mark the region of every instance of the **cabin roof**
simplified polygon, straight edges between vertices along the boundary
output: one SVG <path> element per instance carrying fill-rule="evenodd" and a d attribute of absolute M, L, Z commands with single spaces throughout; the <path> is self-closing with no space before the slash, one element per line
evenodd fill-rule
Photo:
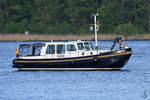
<path fill-rule="evenodd" d="M 20 47 L 24 47 L 35 46 L 43 46 L 47 44 L 66 44 L 70 43 L 68 44 L 73 43 L 73 44 L 78 43 L 90 42 L 92 41 L 84 41 L 79 40 L 75 41 L 56 41 L 46 42 L 40 43 L 26 44 L 21 44 Z"/>
<path fill-rule="evenodd" d="M 92 41 L 84 41 L 79 40 L 75 41 L 57 41 L 47 42 L 44 44 L 62 44 L 75 43 L 79 43 L 90 42 Z"/>
<path fill-rule="evenodd" d="M 32 44 L 22 44 L 19 46 L 23 47 L 34 46 L 42 46 L 46 44 L 44 43 L 36 43 Z"/>

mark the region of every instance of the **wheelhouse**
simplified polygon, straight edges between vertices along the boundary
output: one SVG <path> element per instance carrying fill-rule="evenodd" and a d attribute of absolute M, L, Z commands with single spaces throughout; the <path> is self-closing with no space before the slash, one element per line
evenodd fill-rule
<path fill-rule="evenodd" d="M 23 57 L 38 56 L 36 57 L 40 56 L 44 56 L 48 58 L 60 58 L 73 57 L 84 56 L 88 56 L 96 53 L 95 52 L 95 51 L 91 41 L 78 41 L 80 40 L 76 41 L 62 42 L 51 42 L 36 44 L 24 44 L 20 45 L 19 52 L 19 57 Z"/>

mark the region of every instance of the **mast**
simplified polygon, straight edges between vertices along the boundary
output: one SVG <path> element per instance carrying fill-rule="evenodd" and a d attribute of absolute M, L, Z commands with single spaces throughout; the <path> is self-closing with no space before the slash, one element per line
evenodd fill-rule
<path fill-rule="evenodd" d="M 95 36 L 95 43 L 96 49 L 98 49 L 97 36 L 97 28 L 96 30 L 97 25 L 96 18 L 98 15 L 98 13 L 96 13 L 94 14 L 93 12 L 92 16 L 94 16 L 94 24 Z"/>

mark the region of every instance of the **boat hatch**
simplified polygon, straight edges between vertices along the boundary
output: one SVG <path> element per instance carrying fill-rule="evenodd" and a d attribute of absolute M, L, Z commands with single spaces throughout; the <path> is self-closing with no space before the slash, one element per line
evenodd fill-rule
<path fill-rule="evenodd" d="M 42 43 L 38 44 L 26 44 L 20 45 L 19 52 L 19 56 L 39 56 L 41 52 L 41 50 L 44 45 L 45 44 L 40 44 Z"/>

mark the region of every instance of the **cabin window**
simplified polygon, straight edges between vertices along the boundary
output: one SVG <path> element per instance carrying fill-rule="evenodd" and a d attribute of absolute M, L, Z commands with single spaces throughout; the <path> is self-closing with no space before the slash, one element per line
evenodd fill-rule
<path fill-rule="evenodd" d="M 19 52 L 19 56 L 32 56 L 32 46 L 21 46 Z"/>
<path fill-rule="evenodd" d="M 78 44 L 78 49 L 81 50 L 83 50 L 84 49 L 83 44 L 84 43 L 78 43 L 77 46 Z"/>
<path fill-rule="evenodd" d="M 33 45 L 28 44 L 24 45 L 21 45 L 19 51 L 19 55 L 22 56 L 36 56 L 40 55 L 42 47 L 42 45 Z"/>
<path fill-rule="evenodd" d="M 73 44 L 68 44 L 67 47 L 67 51 L 76 51 L 75 45 Z"/>
<path fill-rule="evenodd" d="M 33 46 L 33 55 L 37 56 L 40 55 L 42 47 L 43 46 Z"/>
<path fill-rule="evenodd" d="M 65 45 L 57 45 L 57 54 L 61 54 L 65 53 Z"/>
<path fill-rule="evenodd" d="M 84 43 L 85 48 L 86 50 L 90 50 L 90 47 L 88 43 Z"/>
<path fill-rule="evenodd" d="M 55 45 L 48 45 L 47 47 L 46 54 L 55 54 Z"/>
<path fill-rule="evenodd" d="M 93 46 L 92 42 L 91 44 L 90 42 L 89 44 L 92 50 L 94 49 Z"/>

